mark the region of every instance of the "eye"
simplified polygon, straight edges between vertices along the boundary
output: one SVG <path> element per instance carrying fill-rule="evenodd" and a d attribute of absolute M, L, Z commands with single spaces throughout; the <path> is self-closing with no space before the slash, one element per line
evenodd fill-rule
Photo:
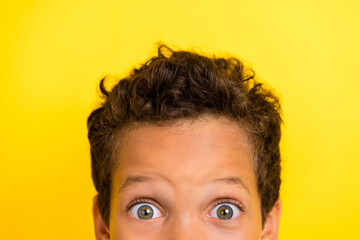
<path fill-rule="evenodd" d="M 226 204 L 219 204 L 212 209 L 210 213 L 210 216 L 214 218 L 217 218 L 223 220 L 229 220 L 236 217 L 240 215 L 241 211 L 237 206 L 233 204 L 228 203 Z"/>
<path fill-rule="evenodd" d="M 161 217 L 161 213 L 158 208 L 156 208 L 153 204 L 147 203 L 138 203 L 140 204 L 136 204 L 130 208 L 130 215 L 131 215 L 136 218 L 143 220 L 147 220 L 149 219 Z"/>

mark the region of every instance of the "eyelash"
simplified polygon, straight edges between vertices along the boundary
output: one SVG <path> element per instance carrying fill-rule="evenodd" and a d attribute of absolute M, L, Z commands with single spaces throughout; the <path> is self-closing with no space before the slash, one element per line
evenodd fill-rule
<path fill-rule="evenodd" d="M 126 205 L 126 211 L 128 212 L 131 208 L 137 204 L 142 203 L 147 203 L 152 204 L 157 206 L 157 204 L 155 204 L 153 200 L 140 198 L 135 198 L 135 199 L 131 201 L 131 202 Z"/>
<path fill-rule="evenodd" d="M 232 204 L 239 208 L 241 212 L 245 212 L 245 207 L 243 203 L 239 201 L 233 199 L 227 198 L 223 199 L 218 199 L 217 198 L 216 203 L 213 207 L 215 207 L 219 205 L 229 203 L 227 204 Z"/>
<path fill-rule="evenodd" d="M 241 212 L 245 212 L 245 207 L 243 203 L 239 201 L 233 199 L 227 198 L 223 199 L 216 199 L 215 202 L 216 202 L 213 206 L 213 208 L 221 204 L 226 204 L 226 203 L 235 205 L 235 206 L 239 208 Z M 147 203 L 152 204 L 157 206 L 157 205 L 153 200 L 149 199 L 139 198 L 135 198 L 135 199 L 129 202 L 126 206 L 126 212 L 129 212 L 131 208 L 137 204 L 143 203 Z"/>

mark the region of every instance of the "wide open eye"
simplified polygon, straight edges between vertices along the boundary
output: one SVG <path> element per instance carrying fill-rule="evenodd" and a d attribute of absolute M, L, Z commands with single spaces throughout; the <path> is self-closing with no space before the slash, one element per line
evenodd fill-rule
<path fill-rule="evenodd" d="M 154 218 L 157 218 L 161 216 L 161 212 L 152 204 L 148 203 L 140 203 L 131 207 L 130 212 L 130 214 L 134 217 L 139 219 L 146 220 Z"/>
<path fill-rule="evenodd" d="M 240 215 L 241 211 L 238 207 L 233 204 L 232 204 L 226 203 L 228 204 L 220 204 L 213 208 L 210 213 L 210 216 L 216 218 L 223 220 L 228 220 L 236 217 Z"/>

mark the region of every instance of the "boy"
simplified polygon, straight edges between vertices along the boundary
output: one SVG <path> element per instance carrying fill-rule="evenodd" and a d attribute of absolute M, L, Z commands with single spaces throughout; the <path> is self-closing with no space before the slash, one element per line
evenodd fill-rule
<path fill-rule="evenodd" d="M 139 68 L 135 68 L 129 76 L 121 80 L 108 92 L 104 86 L 105 77 L 100 83 L 100 88 L 104 101 L 100 107 L 92 112 L 88 118 L 88 136 L 91 147 L 92 175 L 95 187 L 98 193 L 93 200 L 93 211 L 96 239 L 124 239 L 128 240 L 143 239 L 222 239 L 273 240 L 277 239 L 281 207 L 279 198 L 280 178 L 280 154 L 279 145 L 281 134 L 280 104 L 276 96 L 255 80 L 253 71 L 244 68 L 242 63 L 236 58 L 209 58 L 196 53 L 185 51 L 175 51 L 161 44 L 158 49 L 158 55 L 150 59 Z"/>

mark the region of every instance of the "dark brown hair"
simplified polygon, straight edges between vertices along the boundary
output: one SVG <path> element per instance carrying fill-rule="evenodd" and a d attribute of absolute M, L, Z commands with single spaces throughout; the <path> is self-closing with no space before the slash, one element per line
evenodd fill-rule
<path fill-rule="evenodd" d="M 279 144 L 281 136 L 281 111 L 278 98 L 269 90 L 256 80 L 254 71 L 245 67 L 241 61 L 234 57 L 227 58 L 207 57 L 194 52 L 186 51 L 175 51 L 160 43 L 158 50 L 158 55 L 151 58 L 138 68 L 134 68 L 130 74 L 113 86 L 111 91 L 106 90 L 104 84 L 106 76 L 100 82 L 100 89 L 103 100 L 100 107 L 94 110 L 87 119 L 88 137 L 91 148 L 91 161 L 93 182 L 98 193 L 98 205 L 100 213 L 108 226 L 111 191 L 111 174 L 115 165 L 114 154 L 118 148 L 117 144 L 120 133 L 123 129 L 135 123 L 170 124 L 177 120 L 188 119 L 196 119 L 204 115 L 223 116 L 238 123 L 247 133 L 251 141 L 252 149 L 255 153 L 254 167 L 257 178 L 258 190 L 261 200 L 261 210 L 263 223 L 279 196 L 280 181 L 280 153 Z"/>

